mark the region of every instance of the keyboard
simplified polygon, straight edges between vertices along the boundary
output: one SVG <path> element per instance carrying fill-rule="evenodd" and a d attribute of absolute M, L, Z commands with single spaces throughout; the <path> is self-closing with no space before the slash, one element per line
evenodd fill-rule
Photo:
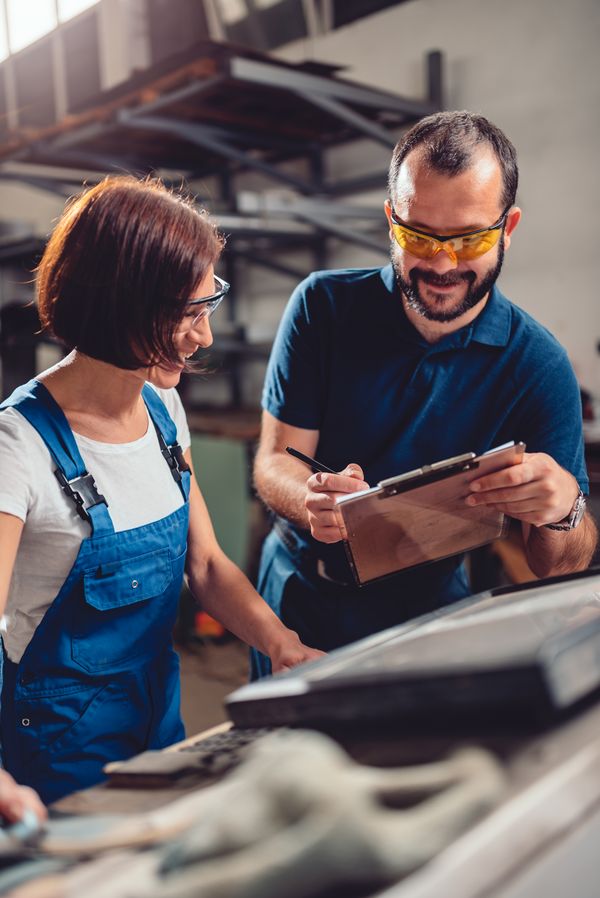
<path fill-rule="evenodd" d="M 276 728 L 259 728 L 237 729 L 233 728 L 188 740 L 167 750 L 150 750 L 125 761 L 109 763 L 104 769 L 111 786 L 150 788 L 161 788 L 183 780 L 198 780 L 218 778 L 238 765 L 244 757 L 250 746 L 270 733 Z"/>

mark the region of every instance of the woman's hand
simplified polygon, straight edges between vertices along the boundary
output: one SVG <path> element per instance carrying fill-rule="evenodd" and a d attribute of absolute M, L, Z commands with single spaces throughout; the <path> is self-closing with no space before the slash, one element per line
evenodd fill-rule
<path fill-rule="evenodd" d="M 18 785 L 13 778 L 7 771 L 0 769 L 0 814 L 11 824 L 20 821 L 27 810 L 33 811 L 41 823 L 47 819 L 47 811 L 36 792 L 28 787 Z"/>
<path fill-rule="evenodd" d="M 282 672 L 288 670 L 297 665 L 306 662 L 316 660 L 326 654 L 322 651 L 308 647 L 301 642 L 297 634 L 293 631 L 284 627 L 283 633 L 272 648 L 268 652 L 271 661 L 273 673 Z"/>

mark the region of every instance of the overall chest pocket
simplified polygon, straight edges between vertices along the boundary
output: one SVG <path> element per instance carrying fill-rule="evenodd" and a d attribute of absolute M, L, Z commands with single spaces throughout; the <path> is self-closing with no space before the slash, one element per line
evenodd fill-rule
<path fill-rule="evenodd" d="M 80 593 L 75 598 L 71 644 L 73 660 L 87 673 L 104 674 L 130 669 L 144 660 L 149 660 L 170 642 L 171 630 L 176 616 L 182 577 L 179 565 L 173 566 L 169 548 L 163 548 L 133 558 L 101 566 L 84 574 Z"/>

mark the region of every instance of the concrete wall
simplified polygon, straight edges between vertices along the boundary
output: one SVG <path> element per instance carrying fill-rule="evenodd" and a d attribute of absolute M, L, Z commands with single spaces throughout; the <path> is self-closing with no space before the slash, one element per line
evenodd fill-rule
<path fill-rule="evenodd" d="M 412 0 L 347 26 L 328 35 L 284 47 L 280 55 L 291 62 L 312 58 L 346 66 L 344 76 L 411 96 L 425 94 L 423 56 L 429 49 L 440 49 L 445 53 L 447 80 L 446 108 L 464 108 L 483 113 L 508 133 L 519 153 L 521 177 L 520 202 L 525 214 L 507 258 L 500 285 L 506 294 L 550 329 L 567 348 L 582 384 L 600 395 L 600 358 L 596 347 L 600 337 L 600 310 L 598 281 L 600 186 L 598 174 L 598 147 L 600 143 L 600 2 L 593 0 Z M 386 196 L 382 183 L 380 201 Z"/>

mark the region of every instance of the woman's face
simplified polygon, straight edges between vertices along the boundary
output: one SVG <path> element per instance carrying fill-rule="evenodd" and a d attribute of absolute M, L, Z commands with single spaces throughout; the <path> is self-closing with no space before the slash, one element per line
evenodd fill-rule
<path fill-rule="evenodd" d="M 189 306 L 178 326 L 175 335 L 175 343 L 180 354 L 180 363 L 173 365 L 169 363 L 164 363 L 151 366 L 146 370 L 145 378 L 156 386 L 165 389 L 173 387 L 178 384 L 187 359 L 200 348 L 207 348 L 214 342 L 209 321 L 209 316 L 203 306 L 199 304 Z M 195 300 L 205 297 L 211 297 L 215 292 L 214 267 L 210 265 L 202 281 L 197 286 L 189 300 Z"/>

